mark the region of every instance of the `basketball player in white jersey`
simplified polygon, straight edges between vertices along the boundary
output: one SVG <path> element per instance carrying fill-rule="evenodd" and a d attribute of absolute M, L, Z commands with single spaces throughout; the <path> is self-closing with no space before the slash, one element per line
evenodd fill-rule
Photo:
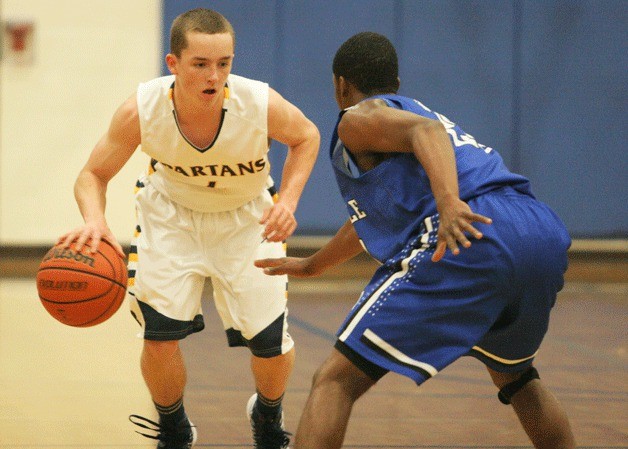
<path fill-rule="evenodd" d="M 96 145 L 75 184 L 75 196 L 85 223 L 59 239 L 66 244 L 78 238 L 77 250 L 88 243 L 95 252 L 101 239 L 110 240 L 122 255 L 123 251 L 104 219 L 106 186 L 139 147 L 151 157 L 150 167 L 137 181 L 136 206 L 138 224 L 129 257 L 129 292 L 132 296 L 132 314 L 143 327 L 144 346 L 141 358 L 141 370 L 159 415 L 159 424 L 133 414 L 130 419 L 144 429 L 154 429 L 154 434 L 142 434 L 158 440 L 158 449 L 192 448 L 197 433 L 184 411 L 183 397 L 187 374 L 178 341 L 204 328 L 200 300 L 205 281 L 211 279 L 215 303 L 231 346 L 247 346 L 252 354 L 252 369 L 257 391 L 247 405 L 256 449 L 287 448 L 290 439 L 284 429 L 281 402 L 294 361 L 294 343 L 287 332 L 286 279 L 266 276 L 252 263 L 255 259 L 285 256 L 284 242 L 298 226 L 293 214 L 317 156 L 320 140 L 318 129 L 301 111 L 264 83 L 230 74 L 234 56 L 235 36 L 231 24 L 220 14 L 208 9 L 195 9 L 176 17 L 171 29 L 171 52 L 165 57 L 171 75 L 146 82 L 116 110 L 108 130 Z M 280 192 L 274 192 L 267 155 L 271 138 L 288 146 Z"/>

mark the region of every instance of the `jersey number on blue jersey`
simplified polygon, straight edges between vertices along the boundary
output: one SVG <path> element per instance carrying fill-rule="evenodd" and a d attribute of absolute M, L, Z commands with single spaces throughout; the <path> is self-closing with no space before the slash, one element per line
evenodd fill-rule
<path fill-rule="evenodd" d="M 450 135 L 453 140 L 455 146 L 458 147 L 465 145 L 472 145 L 472 146 L 482 150 L 487 153 L 491 152 L 492 148 L 486 146 L 478 143 L 473 136 L 461 131 L 459 135 L 456 129 L 456 125 L 446 117 L 439 113 L 434 112 L 440 122 L 445 126 L 446 132 Z"/>

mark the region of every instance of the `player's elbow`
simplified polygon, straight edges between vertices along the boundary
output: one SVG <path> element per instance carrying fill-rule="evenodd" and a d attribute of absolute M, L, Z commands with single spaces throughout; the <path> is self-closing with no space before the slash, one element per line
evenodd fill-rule
<path fill-rule="evenodd" d="M 312 121 L 308 121 L 305 132 L 307 141 L 311 142 L 311 146 L 315 149 L 316 153 L 318 153 L 321 138 L 319 129 Z"/>
<path fill-rule="evenodd" d="M 315 160 L 318 155 L 321 139 L 319 130 L 314 123 L 308 120 L 304 125 L 302 129 L 302 138 L 300 143 L 296 147 L 301 157 L 307 157 L 310 159 Z"/>
<path fill-rule="evenodd" d="M 435 139 L 439 137 L 446 137 L 447 133 L 446 129 L 443 124 L 439 121 L 435 120 L 429 120 L 422 123 L 422 132 L 426 134 L 429 139 Z"/>

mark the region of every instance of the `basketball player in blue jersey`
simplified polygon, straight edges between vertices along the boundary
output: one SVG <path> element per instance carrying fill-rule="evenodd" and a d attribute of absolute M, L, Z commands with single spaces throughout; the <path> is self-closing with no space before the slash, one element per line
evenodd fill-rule
<path fill-rule="evenodd" d="M 195 9 L 176 17 L 171 28 L 171 51 L 165 58 L 171 74 L 139 85 L 137 93 L 126 100 L 114 115 L 109 129 L 97 144 L 75 183 L 75 194 L 85 224 L 59 238 L 66 244 L 78 238 L 77 249 L 88 243 L 94 252 L 104 237 L 124 254 L 105 221 L 105 197 L 107 184 L 138 147 L 152 158 L 149 168 L 137 181 L 136 204 L 138 224 L 129 257 L 129 292 L 132 296 L 132 313 L 143 328 L 142 373 L 159 415 L 159 424 L 134 414 L 130 419 L 143 428 L 155 431 L 141 434 L 157 439 L 159 449 L 180 449 L 193 447 L 197 435 L 182 406 L 187 374 L 178 341 L 204 328 L 200 299 L 206 280 L 211 279 L 215 303 L 231 346 L 247 346 L 252 354 L 252 369 L 257 391 L 249 400 L 247 407 L 256 449 L 278 449 L 288 447 L 288 434 L 283 427 L 282 398 L 294 363 L 294 344 L 287 330 L 286 277 L 273 279 L 254 266 L 255 258 L 285 256 L 284 240 L 297 228 L 294 213 L 317 156 L 320 138 L 317 128 L 301 111 L 264 83 L 231 74 L 235 37 L 231 24 L 220 14 L 208 9 Z M 271 138 L 288 146 L 280 192 L 274 193 L 267 154 Z"/>
<path fill-rule="evenodd" d="M 383 35 L 367 32 L 355 35 L 340 47 L 333 61 L 335 96 L 341 111 L 330 145 L 331 162 L 351 218 L 325 246 L 308 258 L 261 259 L 255 263 L 271 275 L 315 276 L 365 250 L 382 263 L 340 328 L 333 352 L 318 370 L 295 437 L 295 449 L 340 449 L 354 402 L 390 370 L 408 377 L 420 385 L 463 355 L 472 355 L 484 363 L 499 392 L 499 401 L 512 406 L 535 447 L 548 449 L 573 448 L 575 444 L 566 413 L 540 380 L 533 362 L 548 326 L 549 314 L 563 281 L 570 238 L 561 220 L 545 205 L 534 198 L 527 178 L 507 171 L 498 152 L 481 144 L 451 121 L 413 99 L 396 95 L 399 86 L 397 57 L 394 47 Z"/>

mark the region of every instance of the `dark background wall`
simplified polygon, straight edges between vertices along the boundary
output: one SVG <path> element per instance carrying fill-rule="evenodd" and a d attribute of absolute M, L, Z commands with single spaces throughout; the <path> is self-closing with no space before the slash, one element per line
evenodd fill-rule
<path fill-rule="evenodd" d="M 171 21 L 180 13 L 196 7 L 207 7 L 223 13 L 235 27 L 237 44 L 233 73 L 265 81 L 298 107 L 319 126 L 322 138 L 321 153 L 297 213 L 299 235 L 331 235 L 347 217 L 327 157 L 328 141 L 338 113 L 333 96 L 331 63 L 336 50 L 350 36 L 366 29 L 387 35 L 397 47 L 400 61 L 401 94 L 411 96 L 459 124 L 478 141 L 499 151 L 510 169 L 530 177 L 536 196 L 554 208 L 575 238 L 628 237 L 628 172 L 625 142 L 627 118 L 628 2 L 621 0 L 540 1 L 528 0 L 318 0 L 314 1 L 232 0 L 164 0 L 163 45 L 165 55 L 169 48 L 168 37 Z M 274 143 L 270 155 L 275 180 L 279 183 L 286 148 Z"/>

